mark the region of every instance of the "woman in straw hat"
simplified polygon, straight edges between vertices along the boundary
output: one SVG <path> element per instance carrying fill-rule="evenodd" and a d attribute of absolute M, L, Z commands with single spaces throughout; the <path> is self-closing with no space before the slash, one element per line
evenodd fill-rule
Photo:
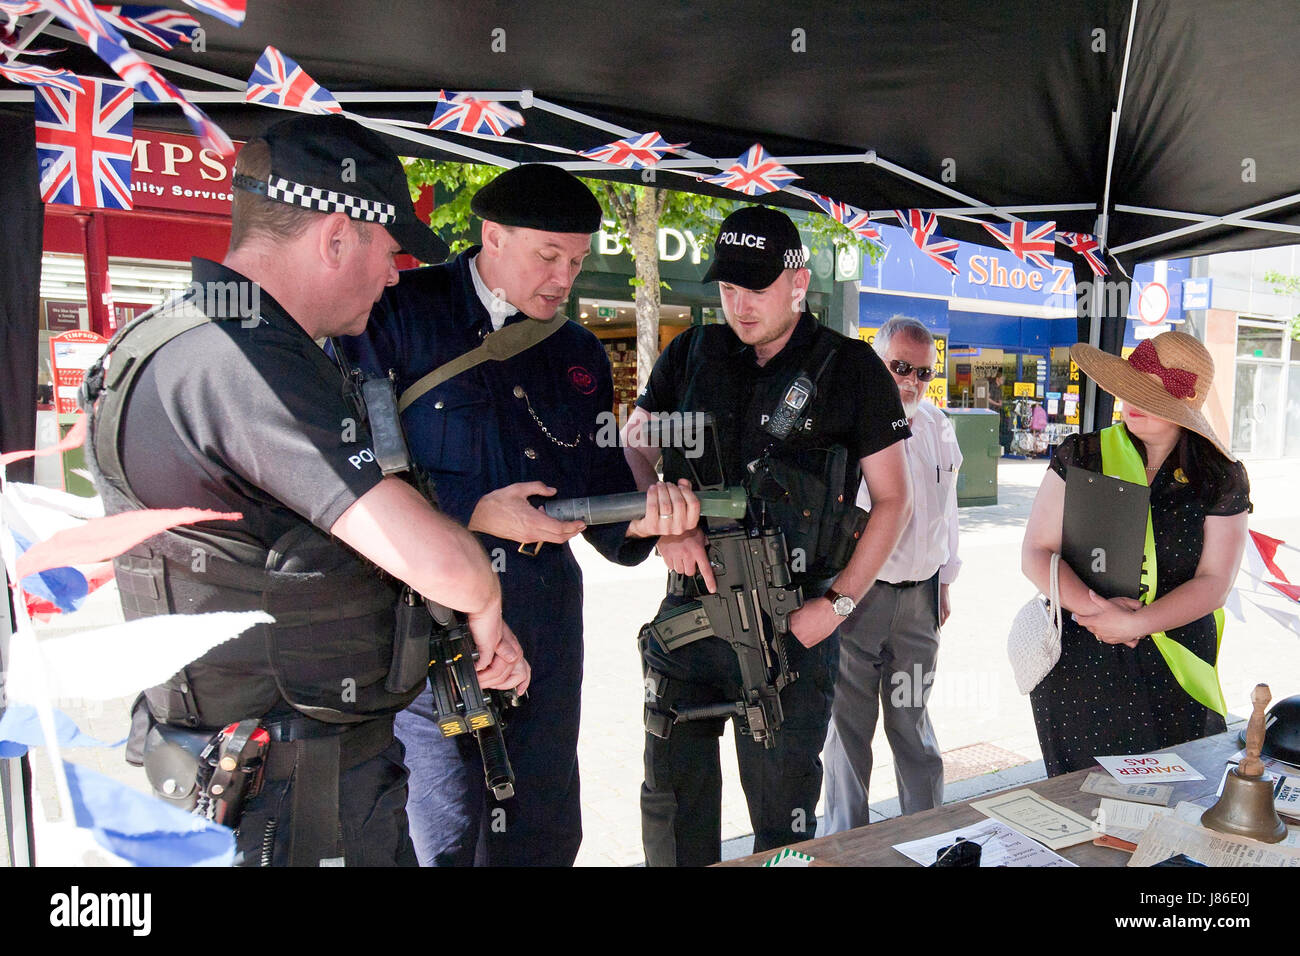
<path fill-rule="evenodd" d="M 1224 600 L 1233 585 L 1245 545 L 1250 506 L 1248 476 L 1205 419 L 1201 409 L 1213 380 L 1214 364 L 1203 344 L 1187 334 L 1167 332 L 1143 343 L 1125 360 L 1082 343 L 1072 346 L 1071 357 L 1091 379 L 1122 402 L 1122 423 L 1092 434 L 1072 436 L 1061 444 L 1037 493 L 1022 546 L 1022 571 L 1044 593 L 1049 593 L 1050 558 L 1061 550 L 1066 474 L 1073 467 L 1151 486 L 1143 582 L 1149 586 L 1141 601 L 1120 597 L 1106 600 L 1091 591 L 1063 561 L 1059 567 L 1059 594 L 1064 609 L 1060 661 L 1029 695 L 1049 776 L 1092 766 L 1095 755 L 1143 753 L 1225 730 L 1225 709 L 1216 669 Z"/>

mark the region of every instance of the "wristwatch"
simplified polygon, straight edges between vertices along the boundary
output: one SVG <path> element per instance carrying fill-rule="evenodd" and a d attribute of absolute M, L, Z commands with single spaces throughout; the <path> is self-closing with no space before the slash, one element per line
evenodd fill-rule
<path fill-rule="evenodd" d="M 833 589 L 828 589 L 823 596 L 831 602 L 834 611 L 839 617 L 846 618 L 853 612 L 856 607 L 856 602 L 851 598 L 838 592 Z"/>

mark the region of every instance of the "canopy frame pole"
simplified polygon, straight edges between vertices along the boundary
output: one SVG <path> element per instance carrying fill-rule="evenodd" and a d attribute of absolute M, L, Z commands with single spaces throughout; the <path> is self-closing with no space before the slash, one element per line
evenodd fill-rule
<path fill-rule="evenodd" d="M 1219 225 L 1241 225 L 1268 230 L 1290 232 L 1297 228 L 1278 223 L 1261 223 L 1247 218 L 1280 209 L 1300 202 L 1300 193 L 1282 198 L 1217 217 L 1209 217 L 1194 224 L 1161 234 L 1140 239 L 1120 246 L 1113 250 L 1114 254 L 1206 230 Z M 1161 215 L 1161 211 L 1147 212 L 1136 208 L 1129 211 L 1152 215 Z M 1170 215 L 1181 218 L 1200 218 L 1191 214 L 1174 213 Z"/>
<path fill-rule="evenodd" d="M 53 13 L 43 11 L 27 22 L 24 26 L 16 43 L 12 48 L 15 55 L 23 51 L 43 32 L 50 32 L 48 28 L 54 17 Z"/>
<path fill-rule="evenodd" d="M 1111 119 L 1102 202 L 1095 228 L 1096 235 L 1102 252 L 1107 250 L 1109 220 L 1109 206 L 1118 133 L 1134 39 L 1138 0 L 1132 0 L 1125 50 L 1115 108 L 1111 112 Z M 1084 433 L 1095 430 L 1095 420 L 1097 388 L 1092 378 L 1088 377 L 1086 381 L 1081 427 Z M 1089 304 L 1089 344 L 1096 349 L 1100 344 L 1102 318 L 1101 309 L 1105 296 L 1093 296 Z"/>
<path fill-rule="evenodd" d="M 945 185 L 881 158 L 873 150 L 868 153 L 868 163 L 873 164 L 899 177 L 916 183 L 966 204 L 969 207 L 977 207 L 981 209 L 993 209 L 998 218 L 1011 222 L 1018 221 L 1015 216 L 996 211 L 998 207 L 992 207 Z"/>

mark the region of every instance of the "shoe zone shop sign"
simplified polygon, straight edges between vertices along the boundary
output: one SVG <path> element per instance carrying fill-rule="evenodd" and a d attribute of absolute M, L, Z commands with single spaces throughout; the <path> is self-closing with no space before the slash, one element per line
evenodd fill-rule
<path fill-rule="evenodd" d="M 883 225 L 881 233 L 887 252 L 876 264 L 864 260 L 862 288 L 894 294 L 888 295 L 863 294 L 860 327 L 878 326 L 893 314 L 913 314 L 937 333 L 949 333 L 954 343 L 1031 350 L 1073 344 L 1077 339 L 1075 321 L 1077 292 L 1070 257 L 1049 260 L 1050 268 L 1036 267 L 1003 250 L 962 242 L 956 256 L 957 274 L 950 274 L 917 249 L 902 229 Z M 1183 322 L 1183 280 L 1188 277 L 1189 260 L 1141 264 L 1135 269 L 1129 302 L 1126 344 L 1132 345 Z M 1053 318 L 1024 315 L 1024 305 L 1048 310 Z M 899 294 L 965 300 L 958 303 L 927 299 L 900 300 Z M 1152 324 L 1153 304 L 1163 307 L 1164 315 Z M 1103 278 L 1102 295 L 1113 294 Z M 980 309 L 980 302 L 988 302 L 987 310 Z"/>

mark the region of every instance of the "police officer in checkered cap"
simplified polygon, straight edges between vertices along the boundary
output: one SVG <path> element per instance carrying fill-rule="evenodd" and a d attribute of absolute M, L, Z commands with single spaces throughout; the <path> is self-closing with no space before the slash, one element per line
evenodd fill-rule
<path fill-rule="evenodd" d="M 635 440 L 653 413 L 711 414 L 726 485 L 742 486 L 753 469 L 781 479 L 751 487 L 751 513 L 761 513 L 786 536 L 793 584 L 802 588 L 804 604 L 790 616 L 790 633 L 781 636 L 795 679 L 779 692 L 785 723 L 762 744 L 744 718 L 736 718 L 737 761 L 759 852 L 814 837 L 821 784 L 820 752 L 826 735 L 839 650 L 838 626 L 855 608 L 899 538 L 912 509 L 901 441 L 910 435 L 895 383 L 870 346 L 821 325 L 806 305 L 811 278 L 799 232 L 787 214 L 756 205 L 733 212 L 721 225 L 706 280 L 716 281 L 726 323 L 694 326 L 675 338 L 662 353 L 627 425 L 626 456 L 640 488 L 655 480 L 660 449 Z M 750 699 L 736 651 L 716 632 L 667 651 L 651 629 L 643 633 L 642 656 L 647 691 L 644 783 L 641 790 L 642 835 L 648 865 L 709 865 L 720 858 L 721 801 L 718 742 L 726 718 L 683 719 L 683 713 L 717 713 L 716 707 Z M 658 549 L 670 571 L 668 593 L 660 607 L 661 620 L 689 612 L 687 605 L 717 586 L 707 550 L 709 529 L 702 527 L 659 538 Z M 679 448 L 662 449 L 664 481 L 691 476 L 693 464 Z M 873 504 L 870 523 L 852 504 L 864 478 Z"/>
<path fill-rule="evenodd" d="M 420 687 L 387 687 L 399 583 L 466 614 L 479 652 L 479 679 L 484 687 L 526 689 L 530 673 L 518 643 L 502 619 L 500 586 L 482 547 L 466 530 L 435 510 L 408 484 L 380 472 L 365 417 L 318 340 L 364 330 L 373 304 L 398 278 L 394 257 L 402 250 L 429 261 L 441 260 L 448 249 L 416 218 L 400 162 L 376 135 L 338 116 L 298 116 L 276 125 L 243 148 L 236 161 L 230 247 L 222 263 L 195 258 L 190 289 L 124 328 L 108 347 L 113 362 L 91 372 L 85 398 L 92 415 L 91 462 L 108 512 L 193 506 L 236 517 L 194 525 L 152 538 L 115 563 L 125 616 L 261 608 L 275 619 L 215 648 L 142 696 L 128 753 L 142 759 L 157 794 L 188 808 L 205 799 L 236 832 L 244 865 L 415 865 L 405 812 L 407 773 L 392 721 Z M 220 763 L 206 784 L 184 758 L 211 741 Z M 241 787 L 260 771 L 260 790 Z"/>

